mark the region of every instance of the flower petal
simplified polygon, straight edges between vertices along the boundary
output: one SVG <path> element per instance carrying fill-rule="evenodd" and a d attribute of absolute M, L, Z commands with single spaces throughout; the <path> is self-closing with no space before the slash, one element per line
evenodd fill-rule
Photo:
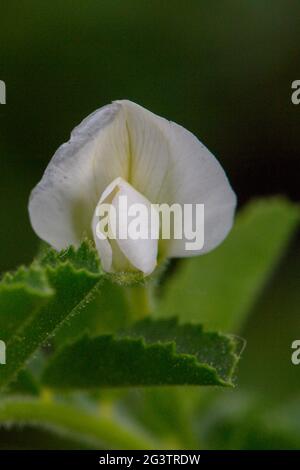
<path fill-rule="evenodd" d="M 152 203 L 158 202 L 159 195 L 164 184 L 164 181 L 169 170 L 169 165 L 171 164 L 169 143 L 159 124 L 162 119 L 138 105 L 128 100 L 117 101 L 124 111 L 128 133 L 129 145 L 129 171 L 126 179 L 133 187 L 147 198 Z"/>
<path fill-rule="evenodd" d="M 123 271 L 137 269 L 141 271 L 145 274 L 150 274 L 155 268 L 157 260 L 159 225 L 158 218 L 152 218 L 153 225 L 152 228 L 150 223 L 151 211 L 151 203 L 142 195 L 129 184 L 121 178 L 117 178 L 106 189 L 99 201 L 99 205 L 106 203 L 110 203 L 115 209 L 117 218 L 116 223 L 116 227 L 117 237 L 116 240 L 104 240 L 111 245 L 111 253 L 108 249 L 103 240 L 99 240 L 96 233 L 96 229 L 98 218 L 96 209 L 93 221 L 93 230 L 95 243 L 99 253 L 104 269 L 108 271 Z M 132 226 L 134 222 L 138 222 L 138 226 L 141 236 L 137 238 L 132 238 L 132 235 L 136 233 L 133 229 L 136 225 Z M 151 239 L 150 232 L 151 227 L 154 237 Z M 118 237 L 123 232 L 124 238 Z"/>
<path fill-rule="evenodd" d="M 51 244 L 55 249 L 61 249 L 71 244 L 78 245 L 83 236 L 91 236 L 90 229 L 94 209 L 104 188 L 116 177 L 127 173 L 127 158 L 128 142 L 126 126 L 120 105 L 114 103 L 100 109 L 83 120 L 81 124 L 74 129 L 71 135 L 70 141 L 62 145 L 57 151 L 50 162 L 40 182 L 31 193 L 29 204 L 29 211 L 31 223 L 39 237 Z"/>
<path fill-rule="evenodd" d="M 169 141 L 173 163 L 165 183 L 165 192 L 160 196 L 168 203 L 176 202 L 182 204 L 204 204 L 204 245 L 201 250 L 187 251 L 185 247 L 186 239 L 172 241 L 169 248 L 169 256 L 173 257 L 188 256 L 202 254 L 213 249 L 223 241 L 232 227 L 236 203 L 236 196 L 231 187 L 224 171 L 218 161 L 200 141 L 191 133 L 182 127 L 174 123 L 164 123 L 165 131 Z"/>
<path fill-rule="evenodd" d="M 175 257 L 190 256 L 210 251 L 223 241 L 232 227 L 236 203 L 236 197 L 221 166 L 217 160 L 201 142 L 190 132 L 179 125 L 160 117 L 129 101 L 118 102 L 126 109 L 133 158 L 131 176 L 130 182 L 152 202 L 185 204 L 204 204 L 204 247 L 200 250 L 186 251 L 186 239 L 170 241 L 168 248 L 168 256 Z"/>

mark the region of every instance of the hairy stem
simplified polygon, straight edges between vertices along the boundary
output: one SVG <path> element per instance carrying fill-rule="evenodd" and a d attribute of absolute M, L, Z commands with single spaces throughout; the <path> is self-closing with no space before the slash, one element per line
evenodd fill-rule
<path fill-rule="evenodd" d="M 86 441 L 95 448 L 124 449 L 149 449 L 154 448 L 158 445 L 138 430 L 131 430 L 126 424 L 122 425 L 113 417 L 108 417 L 80 408 L 76 406 L 60 402 L 38 399 L 6 399 L 1 402 L 0 409 L 0 425 L 11 424 L 24 424 L 39 426 L 61 432 L 80 441 Z"/>
<path fill-rule="evenodd" d="M 138 284 L 140 285 L 131 286 L 127 288 L 127 292 L 129 305 L 133 320 L 139 320 L 147 316 L 151 313 L 151 302 L 150 297 L 149 284 Z"/>

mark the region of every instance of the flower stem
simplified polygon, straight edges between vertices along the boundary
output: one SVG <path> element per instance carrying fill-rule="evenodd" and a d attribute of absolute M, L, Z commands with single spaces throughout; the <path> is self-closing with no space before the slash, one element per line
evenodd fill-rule
<path fill-rule="evenodd" d="M 153 442 L 148 436 L 143 436 L 140 431 L 133 430 L 128 427 L 120 423 L 113 417 L 109 418 L 77 407 L 73 405 L 54 401 L 47 401 L 39 399 L 16 399 L 4 399 L 0 405 L 0 425 L 8 423 L 37 425 L 43 427 L 61 430 L 80 441 L 89 442 L 93 448 L 99 448 L 106 446 L 111 449 L 149 449 L 157 447 L 157 443 Z"/>
<path fill-rule="evenodd" d="M 140 285 L 130 286 L 127 289 L 128 299 L 130 311 L 133 320 L 138 320 L 143 318 L 147 316 L 151 313 L 151 304 L 150 297 L 149 284 L 138 284 Z"/>

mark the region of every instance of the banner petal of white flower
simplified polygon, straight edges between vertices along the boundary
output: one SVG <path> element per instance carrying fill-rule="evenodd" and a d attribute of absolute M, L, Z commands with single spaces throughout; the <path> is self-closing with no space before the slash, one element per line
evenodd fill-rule
<path fill-rule="evenodd" d="M 172 164 L 168 140 L 160 125 L 161 118 L 150 112 L 144 108 L 130 101 L 124 100 L 118 102 L 124 111 L 128 133 L 129 143 L 129 171 L 126 179 L 133 187 L 147 198 L 150 202 L 155 203 L 159 201 L 159 196 L 165 183 L 165 179 L 169 171 L 169 166 Z"/>
<path fill-rule="evenodd" d="M 70 141 L 59 147 L 49 164 L 41 180 L 31 193 L 29 204 L 29 211 L 31 223 L 38 236 L 57 249 L 62 249 L 71 244 L 77 246 L 84 236 L 91 236 L 91 222 L 94 210 L 101 194 L 107 185 L 118 176 L 126 175 L 127 148 L 128 148 L 127 132 L 124 122 L 120 115 L 122 110 L 119 104 L 115 103 L 100 109 L 83 120 L 81 124 L 74 129 L 71 135 Z"/>
<path fill-rule="evenodd" d="M 200 251 L 187 251 L 185 247 L 187 240 L 171 240 L 168 249 L 168 255 L 174 257 L 190 256 L 209 251 L 221 243 L 231 229 L 236 205 L 236 197 L 220 164 L 208 149 L 190 132 L 181 126 L 155 115 L 140 106 L 128 101 L 121 101 L 120 104 L 125 107 L 131 139 L 131 145 L 134 150 L 135 157 L 132 167 L 132 179 L 133 185 L 149 198 L 151 202 L 188 204 L 204 204 L 205 223 L 204 246 Z M 159 190 L 152 191 L 151 182 L 158 181 Z M 149 144 L 156 138 L 161 151 L 156 151 L 155 144 Z M 152 199 L 150 193 L 154 194 Z"/>
<path fill-rule="evenodd" d="M 232 227 L 236 205 L 236 196 L 231 187 L 225 173 L 220 164 L 207 148 L 191 133 L 182 127 L 174 123 L 168 123 L 165 127 L 169 142 L 173 163 L 165 183 L 165 192 L 160 196 L 166 201 L 184 204 L 204 204 L 204 247 L 199 251 L 186 251 L 185 247 L 186 239 L 170 241 L 169 249 L 169 256 L 174 257 L 189 256 L 207 252 L 213 249 L 223 241 Z"/>

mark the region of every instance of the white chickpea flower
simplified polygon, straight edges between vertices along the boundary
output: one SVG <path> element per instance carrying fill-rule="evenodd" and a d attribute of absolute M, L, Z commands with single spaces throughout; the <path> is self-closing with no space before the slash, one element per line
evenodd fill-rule
<path fill-rule="evenodd" d="M 31 193 L 29 204 L 29 213 L 32 226 L 39 237 L 59 251 L 71 245 L 78 246 L 86 236 L 94 241 L 104 270 L 110 272 L 139 271 L 147 275 L 155 269 L 158 257 L 181 257 L 202 254 L 212 250 L 222 242 L 232 227 L 236 201 L 236 197 L 220 164 L 192 133 L 180 126 L 154 114 L 133 102 L 122 100 L 100 108 L 85 119 L 73 130 L 70 140 L 59 148 L 48 165 L 41 180 Z M 149 237 L 141 239 L 100 237 L 97 232 L 98 210 L 105 202 L 118 209 L 122 196 L 126 196 L 129 204 L 141 204 L 148 208 L 154 204 L 182 205 L 189 204 L 204 204 L 204 242 L 202 248 L 193 251 L 187 250 L 185 235 L 179 239 L 171 236 L 168 240 Z M 160 226 L 153 229 L 160 234 Z"/>

